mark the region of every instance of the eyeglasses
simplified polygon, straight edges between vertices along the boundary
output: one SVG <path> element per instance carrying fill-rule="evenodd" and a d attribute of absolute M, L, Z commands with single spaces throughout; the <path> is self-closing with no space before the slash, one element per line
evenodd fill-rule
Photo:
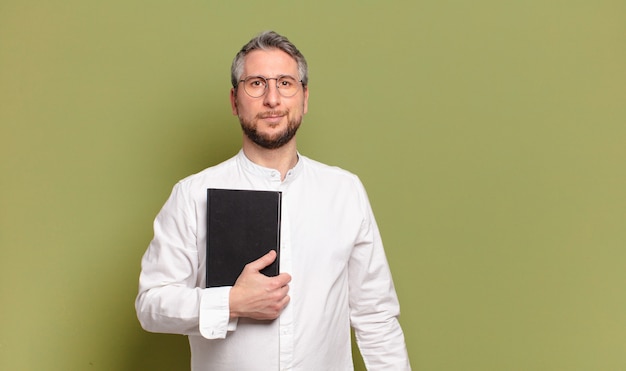
<path fill-rule="evenodd" d="M 243 82 L 244 90 L 250 97 L 257 98 L 262 96 L 266 93 L 268 85 L 268 80 L 276 80 L 276 87 L 279 93 L 284 97 L 293 97 L 298 91 L 299 87 L 299 83 L 302 83 L 302 80 L 297 81 L 294 77 L 287 75 L 282 75 L 275 78 L 266 78 L 262 76 L 250 76 L 238 81 Z"/>

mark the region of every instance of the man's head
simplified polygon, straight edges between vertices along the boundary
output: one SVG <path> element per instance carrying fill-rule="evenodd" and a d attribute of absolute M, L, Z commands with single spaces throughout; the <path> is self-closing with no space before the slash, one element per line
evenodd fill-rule
<path fill-rule="evenodd" d="M 308 83 L 308 66 L 305 58 L 295 45 L 285 37 L 273 31 L 265 31 L 248 42 L 237 54 L 232 62 L 231 71 L 231 81 L 233 88 L 237 89 L 238 85 L 243 73 L 245 58 L 249 53 L 255 50 L 264 50 L 279 49 L 286 53 L 297 62 L 298 68 L 298 80 L 301 80 L 305 87 Z"/>
<path fill-rule="evenodd" d="M 292 141 L 307 110 L 308 98 L 308 73 L 306 60 L 296 47 L 284 37 L 274 32 L 268 31 L 259 35 L 246 44 L 236 56 L 231 67 L 231 78 L 233 85 L 231 92 L 231 102 L 233 113 L 238 116 L 245 136 L 244 140 L 248 140 L 265 149 L 274 149 L 279 148 Z"/>

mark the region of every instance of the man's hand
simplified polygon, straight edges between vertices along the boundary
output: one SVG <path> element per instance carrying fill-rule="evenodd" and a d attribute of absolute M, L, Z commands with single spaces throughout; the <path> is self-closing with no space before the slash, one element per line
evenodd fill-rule
<path fill-rule="evenodd" d="M 246 317 L 259 320 L 272 320 L 277 318 L 288 303 L 290 299 L 287 294 L 289 289 L 288 284 L 291 280 L 291 276 L 286 273 L 282 273 L 274 277 L 267 277 L 259 271 L 271 264 L 276 259 L 277 253 L 273 250 L 267 254 L 260 258 L 246 265 L 231 290 L 229 300 L 231 318 L 238 317 Z"/>

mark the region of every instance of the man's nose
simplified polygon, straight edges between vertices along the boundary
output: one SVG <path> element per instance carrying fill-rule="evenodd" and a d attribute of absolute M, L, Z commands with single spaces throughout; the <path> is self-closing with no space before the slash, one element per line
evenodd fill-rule
<path fill-rule="evenodd" d="M 280 104 L 280 94 L 278 90 L 277 84 L 274 81 L 270 80 L 267 84 L 266 91 L 264 97 L 264 104 L 270 107 L 274 107 Z"/>

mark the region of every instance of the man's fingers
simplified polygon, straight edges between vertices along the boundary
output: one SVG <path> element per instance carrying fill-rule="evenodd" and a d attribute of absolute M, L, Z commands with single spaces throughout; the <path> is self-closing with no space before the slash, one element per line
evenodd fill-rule
<path fill-rule="evenodd" d="M 278 276 L 272 277 L 277 288 L 280 287 L 286 286 L 291 280 L 291 276 L 287 273 L 280 273 Z"/>

